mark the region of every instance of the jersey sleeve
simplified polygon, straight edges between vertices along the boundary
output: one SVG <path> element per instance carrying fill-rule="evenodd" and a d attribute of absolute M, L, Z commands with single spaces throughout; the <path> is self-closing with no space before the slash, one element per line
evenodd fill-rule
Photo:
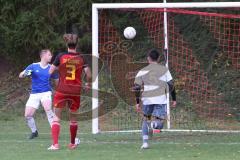
<path fill-rule="evenodd" d="M 33 64 L 28 65 L 25 69 L 25 71 L 29 70 L 33 70 Z"/>
<path fill-rule="evenodd" d="M 168 82 L 172 80 L 173 79 L 171 74 L 169 70 L 166 72 L 166 82 Z"/>
<path fill-rule="evenodd" d="M 167 82 L 171 81 L 172 79 L 172 78 L 171 74 L 169 70 L 168 69 L 164 75 L 160 77 L 160 80 Z"/>
<path fill-rule="evenodd" d="M 59 53 L 56 57 L 54 61 L 53 60 L 53 65 L 57 67 L 60 65 L 60 59 L 63 54 L 61 53 Z"/>
<path fill-rule="evenodd" d="M 142 83 L 142 71 L 139 71 L 136 76 L 135 79 L 134 84 L 142 85 L 143 81 Z"/>

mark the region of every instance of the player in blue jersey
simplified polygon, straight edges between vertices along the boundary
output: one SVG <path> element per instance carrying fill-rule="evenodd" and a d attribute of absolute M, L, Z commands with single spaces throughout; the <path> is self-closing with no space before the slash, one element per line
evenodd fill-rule
<path fill-rule="evenodd" d="M 38 133 L 34 118 L 35 117 L 33 117 L 37 109 L 38 109 L 41 103 L 46 113 L 50 127 L 51 125 L 53 120 L 54 114 L 52 110 L 52 94 L 51 79 L 54 79 L 57 84 L 58 79 L 58 75 L 55 74 L 51 75 L 49 74 L 50 64 L 49 64 L 52 58 L 52 54 L 50 50 L 46 49 L 47 50 L 41 50 L 39 54 L 40 54 L 40 62 L 31 64 L 23 71 L 19 74 L 19 78 L 30 77 L 32 81 L 31 92 L 30 96 L 26 104 L 25 112 L 25 116 L 26 122 L 28 126 L 31 130 L 32 132 L 29 137 L 29 139 L 34 139 L 32 138 L 38 137 Z"/>

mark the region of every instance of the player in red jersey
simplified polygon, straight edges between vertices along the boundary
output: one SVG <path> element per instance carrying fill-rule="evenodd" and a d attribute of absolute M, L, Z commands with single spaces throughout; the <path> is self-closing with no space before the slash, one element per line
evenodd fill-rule
<path fill-rule="evenodd" d="M 77 112 L 80 106 L 80 101 L 81 89 L 83 85 L 82 82 L 82 76 L 85 71 L 87 82 L 84 87 L 89 90 L 90 86 L 91 78 L 91 73 L 90 69 L 88 65 L 81 54 L 76 51 L 78 36 L 75 34 L 65 34 L 64 39 L 67 45 L 68 49 L 68 53 L 60 53 L 55 59 L 49 71 L 50 75 L 51 74 L 58 70 L 59 74 L 59 82 L 54 97 L 54 109 L 55 115 L 54 121 L 52 125 L 52 136 L 53 144 L 47 149 L 52 150 L 59 150 L 59 144 L 58 142 L 60 130 L 60 122 L 62 109 L 67 106 L 72 113 Z M 78 146 L 75 144 L 75 140 L 77 132 L 78 127 L 77 118 L 75 114 L 70 114 L 70 144 L 68 145 L 69 149 L 74 149 Z"/>

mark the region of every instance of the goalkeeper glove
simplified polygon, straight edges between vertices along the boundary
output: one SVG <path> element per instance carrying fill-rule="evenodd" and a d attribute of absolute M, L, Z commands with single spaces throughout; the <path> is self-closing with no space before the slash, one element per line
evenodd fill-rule
<path fill-rule="evenodd" d="M 25 77 L 30 76 L 32 74 L 32 70 L 26 70 L 23 75 Z"/>

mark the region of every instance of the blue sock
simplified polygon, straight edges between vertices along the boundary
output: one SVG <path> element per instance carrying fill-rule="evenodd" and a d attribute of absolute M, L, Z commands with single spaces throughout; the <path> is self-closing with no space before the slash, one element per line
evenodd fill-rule
<path fill-rule="evenodd" d="M 142 125 L 142 133 L 143 143 L 147 143 L 149 138 L 148 135 L 148 125 L 149 125 L 147 121 L 145 120 L 143 120 Z"/>

